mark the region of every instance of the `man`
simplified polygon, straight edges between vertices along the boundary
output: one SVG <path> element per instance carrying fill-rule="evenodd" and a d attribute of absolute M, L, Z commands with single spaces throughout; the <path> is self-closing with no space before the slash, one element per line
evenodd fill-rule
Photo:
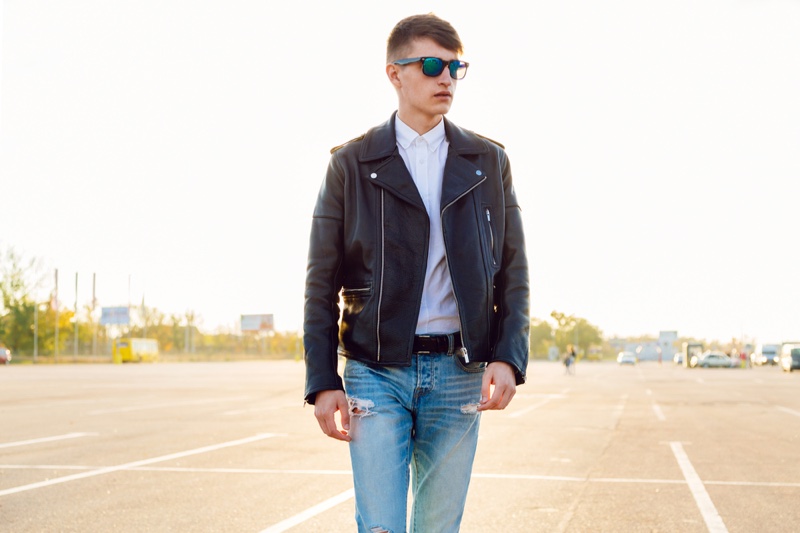
<path fill-rule="evenodd" d="M 458 59 L 463 46 L 452 25 L 430 13 L 402 19 L 389 34 L 385 71 L 398 96 L 398 110 L 387 122 L 334 149 L 313 215 L 306 286 L 304 335 L 306 370 L 305 401 L 315 405 L 315 415 L 324 434 L 349 443 L 355 488 L 356 519 L 359 532 L 405 531 L 410 469 L 413 499 L 411 529 L 422 533 L 459 530 L 476 447 L 481 412 L 506 408 L 525 377 L 528 356 L 529 310 L 529 281 L 520 209 L 512 184 L 509 161 L 501 145 L 458 127 L 444 118 L 452 104 L 458 80 L 464 78 L 469 64 Z M 346 359 L 342 380 L 338 372 L 338 354 Z M 343 302 L 341 318 L 337 299 L 340 292 Z"/>

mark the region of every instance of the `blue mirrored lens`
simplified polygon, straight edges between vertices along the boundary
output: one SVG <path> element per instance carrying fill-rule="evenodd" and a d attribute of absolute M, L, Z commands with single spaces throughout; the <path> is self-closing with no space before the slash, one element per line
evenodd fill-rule
<path fill-rule="evenodd" d="M 450 76 L 455 79 L 461 79 L 466 70 L 466 65 L 461 61 L 452 61 L 448 64 L 449 68 Z"/>
<path fill-rule="evenodd" d="M 437 58 L 424 58 L 422 65 L 422 70 L 425 75 L 434 77 L 440 75 L 444 69 L 444 63 L 441 59 Z M 450 70 L 452 74 L 452 63 Z"/>

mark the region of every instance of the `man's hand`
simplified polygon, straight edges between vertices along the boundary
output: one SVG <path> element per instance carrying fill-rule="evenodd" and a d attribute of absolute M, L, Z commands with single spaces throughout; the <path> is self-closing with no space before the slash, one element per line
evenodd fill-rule
<path fill-rule="evenodd" d="M 513 367 L 508 363 L 497 361 L 489 364 L 484 373 L 481 392 L 481 401 L 477 411 L 494 410 L 501 410 L 506 408 L 515 394 L 516 388 L 515 372 Z"/>
<path fill-rule="evenodd" d="M 314 414 L 323 432 L 330 437 L 339 440 L 348 442 L 352 439 L 348 434 L 350 420 L 348 403 L 344 391 L 340 390 L 327 390 L 316 393 Z M 341 430 L 337 427 L 335 414 L 338 410 L 340 414 L 342 426 Z"/>

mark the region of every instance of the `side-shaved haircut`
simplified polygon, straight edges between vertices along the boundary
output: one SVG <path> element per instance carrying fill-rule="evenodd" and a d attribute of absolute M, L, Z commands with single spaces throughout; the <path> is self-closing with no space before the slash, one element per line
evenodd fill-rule
<path fill-rule="evenodd" d="M 403 19 L 397 23 L 391 32 L 387 41 L 387 51 L 386 56 L 387 64 L 402 58 L 406 50 L 416 39 L 429 38 L 445 49 L 452 51 L 459 55 L 463 52 L 463 45 L 457 32 L 450 23 L 438 17 L 432 13 L 415 15 Z"/>

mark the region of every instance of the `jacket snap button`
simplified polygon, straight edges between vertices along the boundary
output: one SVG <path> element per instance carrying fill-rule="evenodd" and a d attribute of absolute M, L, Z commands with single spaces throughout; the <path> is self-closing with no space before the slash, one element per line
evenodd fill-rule
<path fill-rule="evenodd" d="M 480 176 L 481 174 L 482 176 L 482 171 L 480 170 L 476 170 L 476 175 Z"/>
<path fill-rule="evenodd" d="M 370 174 L 370 178 L 374 179 L 377 178 L 377 174 L 373 172 L 373 173 Z"/>

